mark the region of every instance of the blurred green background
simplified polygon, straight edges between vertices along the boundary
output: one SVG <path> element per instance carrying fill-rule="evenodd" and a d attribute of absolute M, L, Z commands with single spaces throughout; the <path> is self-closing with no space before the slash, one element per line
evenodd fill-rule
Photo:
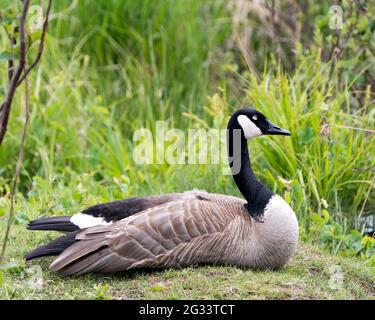
<path fill-rule="evenodd" d="M 155 121 L 165 120 L 171 128 L 225 128 L 228 117 L 237 107 L 254 105 L 280 126 L 291 129 L 292 139 L 269 138 L 250 143 L 253 166 L 261 180 L 290 202 L 298 216 L 303 241 L 324 244 L 333 253 L 360 256 L 374 265 L 374 239 L 363 237 L 364 225 L 359 218 L 373 215 L 375 210 L 374 168 L 375 140 L 374 136 L 375 110 L 375 10 L 372 1 L 324 1 L 138 0 L 76 1 L 60 0 L 54 2 L 45 51 L 40 66 L 30 77 L 32 104 L 32 114 L 17 197 L 15 222 L 21 225 L 42 215 L 62 215 L 71 214 L 97 202 L 136 196 L 199 188 L 214 192 L 240 195 L 230 177 L 221 175 L 221 167 L 216 165 L 137 165 L 132 158 L 134 143 L 132 139 L 134 130 L 144 127 L 155 130 Z M 0 215 L 6 214 L 9 203 L 9 192 L 24 118 L 21 87 L 11 115 L 9 132 L 0 150 Z M 338 3 L 343 10 L 342 27 L 339 31 L 329 27 L 333 20 L 330 7 Z M 1 98 L 7 82 L 6 59 L 0 61 Z M 10 50 L 7 38 L 1 29 L 0 53 Z M 3 16 L 17 5 L 7 0 L 0 7 Z"/>

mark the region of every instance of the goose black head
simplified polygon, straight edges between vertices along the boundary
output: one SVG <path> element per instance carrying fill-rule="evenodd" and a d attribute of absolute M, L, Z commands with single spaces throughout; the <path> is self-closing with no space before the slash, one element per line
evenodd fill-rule
<path fill-rule="evenodd" d="M 290 136 L 291 134 L 288 130 L 282 129 L 274 124 L 262 113 L 255 109 L 248 108 L 246 109 L 241 109 L 235 112 L 236 113 L 232 116 L 232 120 L 237 122 L 239 126 L 242 130 L 245 138 L 248 139 L 263 135 L 286 135 Z"/>

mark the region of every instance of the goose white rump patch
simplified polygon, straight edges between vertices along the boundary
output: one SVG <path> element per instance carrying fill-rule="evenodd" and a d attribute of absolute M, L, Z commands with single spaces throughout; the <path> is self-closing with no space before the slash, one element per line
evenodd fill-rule
<path fill-rule="evenodd" d="M 243 130 L 245 138 L 248 139 L 255 138 L 253 137 L 261 136 L 262 134 L 261 130 L 245 115 L 239 115 L 237 118 L 238 123 L 239 123 Z"/>
<path fill-rule="evenodd" d="M 81 229 L 97 226 L 102 225 L 108 225 L 112 223 L 113 222 L 107 222 L 101 217 L 96 217 L 89 215 L 81 213 L 77 213 L 71 217 L 70 222 L 74 224 L 80 228 Z"/>

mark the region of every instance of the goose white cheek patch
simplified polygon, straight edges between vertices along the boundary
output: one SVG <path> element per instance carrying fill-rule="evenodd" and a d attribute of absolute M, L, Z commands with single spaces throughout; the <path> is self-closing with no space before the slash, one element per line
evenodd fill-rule
<path fill-rule="evenodd" d="M 94 226 L 107 225 L 111 224 L 111 222 L 107 222 L 101 217 L 96 217 L 89 215 L 81 213 L 80 213 L 73 215 L 70 220 L 70 221 L 81 229 L 92 227 Z"/>
<path fill-rule="evenodd" d="M 245 138 L 248 139 L 255 138 L 253 137 L 261 136 L 262 134 L 261 130 L 246 116 L 244 115 L 239 115 L 237 118 L 238 123 L 239 123 L 243 130 Z"/>

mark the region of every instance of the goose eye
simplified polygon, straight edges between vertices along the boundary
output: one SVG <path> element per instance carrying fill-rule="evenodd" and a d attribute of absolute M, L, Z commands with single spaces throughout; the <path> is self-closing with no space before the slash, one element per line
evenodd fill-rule
<path fill-rule="evenodd" d="M 259 118 L 255 115 L 253 115 L 252 118 L 252 120 L 257 121 L 258 119 Z"/>

